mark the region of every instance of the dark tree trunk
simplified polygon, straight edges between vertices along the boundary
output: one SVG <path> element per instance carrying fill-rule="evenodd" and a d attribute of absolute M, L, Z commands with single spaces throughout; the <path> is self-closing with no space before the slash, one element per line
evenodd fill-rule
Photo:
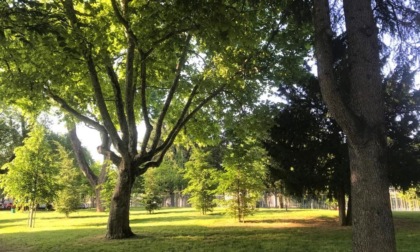
<path fill-rule="evenodd" d="M 171 207 L 175 207 L 176 206 L 175 203 L 175 194 L 172 190 L 170 193 L 170 205 Z"/>
<path fill-rule="evenodd" d="M 349 47 L 350 79 L 349 86 L 343 87 L 337 85 L 334 77 L 332 47 L 332 36 L 328 0 L 319 0 L 314 2 L 315 46 L 318 65 L 318 74 L 323 98 L 333 116 L 342 128 L 348 139 L 350 163 L 353 231 L 353 251 L 396 251 L 395 237 L 389 195 L 389 186 L 386 173 L 386 137 L 383 95 L 381 83 L 377 29 L 373 16 L 370 0 L 344 0 L 344 8 Z"/>
<path fill-rule="evenodd" d="M 346 226 L 346 204 L 345 195 L 344 191 L 340 188 L 337 193 L 338 208 L 339 214 L 339 225 L 342 226 Z"/>
<path fill-rule="evenodd" d="M 281 209 L 285 208 L 284 199 L 284 197 L 282 193 L 279 194 L 279 199 L 280 207 Z"/>
<path fill-rule="evenodd" d="M 353 228 L 353 251 L 396 251 L 395 242 L 394 229 L 390 205 L 389 188 L 383 163 L 378 161 L 384 159 L 384 148 L 379 147 L 377 141 L 372 140 L 364 148 L 356 150 L 350 147 L 352 182 L 352 188 L 351 192 L 352 196 L 352 210 L 353 216 L 352 220 Z"/>
<path fill-rule="evenodd" d="M 131 187 L 134 182 L 134 179 L 131 172 L 131 167 L 130 162 L 122 161 L 119 168 L 119 174 L 118 178 L 111 201 L 110 211 L 109 215 L 106 238 L 111 239 L 119 239 L 128 238 L 134 236 L 129 225 L 129 213 L 130 205 Z"/>
<path fill-rule="evenodd" d="M 349 45 L 349 58 L 351 67 L 350 78 L 352 84 L 351 99 L 352 107 L 356 107 L 355 112 L 359 119 L 359 124 L 355 135 L 348 133 L 350 145 L 349 149 L 351 177 L 351 185 L 353 220 L 353 251 L 396 251 L 396 246 L 394 228 L 390 204 L 389 183 L 387 178 L 386 139 L 384 104 L 384 97 L 380 72 L 378 31 L 374 19 L 370 0 L 344 0 L 344 9 Z"/>

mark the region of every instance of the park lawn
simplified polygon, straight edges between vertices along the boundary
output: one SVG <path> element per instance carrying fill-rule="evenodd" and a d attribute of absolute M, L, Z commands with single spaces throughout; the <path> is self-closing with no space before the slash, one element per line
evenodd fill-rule
<path fill-rule="evenodd" d="M 92 210 L 81 210 L 72 214 L 69 219 L 56 212 L 37 211 L 35 228 L 31 229 L 26 227 L 27 213 L 12 213 L 8 211 L 0 211 L 0 251 L 177 251 L 351 251 L 351 228 L 338 226 L 337 219 L 337 212 L 330 210 L 298 210 L 260 209 L 254 216 L 250 216 L 245 223 L 240 223 L 226 215 L 218 208 L 213 214 L 203 215 L 191 208 L 170 208 L 157 211 L 153 214 L 149 214 L 142 209 L 131 209 L 131 226 L 137 237 L 124 240 L 106 240 L 104 236 L 106 229 L 107 213 L 97 213 Z M 394 213 L 396 222 L 398 251 L 420 251 L 420 213 L 416 212 Z"/>

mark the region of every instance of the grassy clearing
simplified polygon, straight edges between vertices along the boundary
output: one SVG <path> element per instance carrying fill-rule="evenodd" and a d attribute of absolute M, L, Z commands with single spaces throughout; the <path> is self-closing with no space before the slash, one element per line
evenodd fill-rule
<path fill-rule="evenodd" d="M 351 251 L 351 229 L 347 227 L 338 227 L 337 222 L 337 212 L 326 210 L 295 210 L 287 211 L 275 209 L 261 209 L 245 223 L 239 223 L 218 211 L 205 216 L 189 208 L 163 209 L 151 215 L 140 209 L 132 209 L 131 214 L 131 227 L 138 236 L 134 238 L 125 240 L 108 240 L 104 239 L 107 217 L 107 213 L 97 213 L 90 210 L 82 210 L 74 214 L 68 219 L 55 212 L 37 212 L 36 226 L 33 230 L 26 227 L 27 213 L 11 213 L 7 211 L 0 211 L 0 251 Z M 397 239 L 399 251 L 417 251 L 420 247 L 420 213 L 396 213 Z"/>

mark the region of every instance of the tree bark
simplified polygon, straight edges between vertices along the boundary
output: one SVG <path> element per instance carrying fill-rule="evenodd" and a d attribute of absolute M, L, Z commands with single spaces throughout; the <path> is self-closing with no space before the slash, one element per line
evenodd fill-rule
<path fill-rule="evenodd" d="M 339 225 L 342 226 L 346 226 L 346 207 L 345 194 L 343 190 L 341 189 L 339 189 L 337 193 L 338 208 L 339 214 Z"/>
<path fill-rule="evenodd" d="M 389 195 L 389 185 L 386 173 L 386 136 L 384 112 L 383 92 L 381 84 L 377 30 L 369 0 L 344 0 L 344 8 L 349 47 L 350 75 L 350 83 L 348 87 L 339 87 L 335 81 L 333 66 L 332 37 L 328 0 L 314 1 L 315 46 L 318 65 L 318 74 L 322 95 L 331 113 L 343 130 L 347 137 L 349 149 L 351 178 L 351 183 L 353 238 L 353 251 L 396 251 L 395 237 Z"/>
<path fill-rule="evenodd" d="M 101 192 L 102 186 L 100 185 L 95 188 L 95 203 L 96 211 L 99 212 L 104 212 L 105 209 L 104 208 L 102 204 L 101 197 Z"/>
<path fill-rule="evenodd" d="M 131 171 L 131 164 L 125 160 L 121 162 L 119 169 L 119 174 L 118 178 L 111 201 L 110 211 L 109 215 L 106 238 L 111 239 L 119 239 L 128 238 L 134 236 L 129 225 L 129 211 L 130 205 L 131 187 L 134 182 L 134 177 Z"/>

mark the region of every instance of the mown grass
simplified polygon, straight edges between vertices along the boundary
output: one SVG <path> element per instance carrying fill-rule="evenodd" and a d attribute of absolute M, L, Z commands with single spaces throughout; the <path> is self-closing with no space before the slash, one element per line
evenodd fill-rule
<path fill-rule="evenodd" d="M 275 209 L 261 209 L 244 223 L 240 223 L 219 211 L 204 216 L 192 209 L 186 208 L 178 209 L 163 209 L 151 215 L 141 209 L 133 209 L 130 216 L 132 229 L 138 235 L 132 239 L 120 240 L 106 240 L 104 236 L 106 228 L 107 213 L 97 213 L 92 210 L 82 210 L 73 214 L 69 219 L 55 212 L 48 212 L 38 211 L 36 218 L 36 227 L 32 229 L 26 227 L 27 213 L 11 213 L 7 211 L 0 211 L 0 251 L 351 251 L 351 228 L 338 226 L 337 219 L 337 212 L 328 210 L 293 210 L 287 211 Z M 398 251 L 420 251 L 420 213 L 394 213 L 397 230 L 397 237 Z"/>

